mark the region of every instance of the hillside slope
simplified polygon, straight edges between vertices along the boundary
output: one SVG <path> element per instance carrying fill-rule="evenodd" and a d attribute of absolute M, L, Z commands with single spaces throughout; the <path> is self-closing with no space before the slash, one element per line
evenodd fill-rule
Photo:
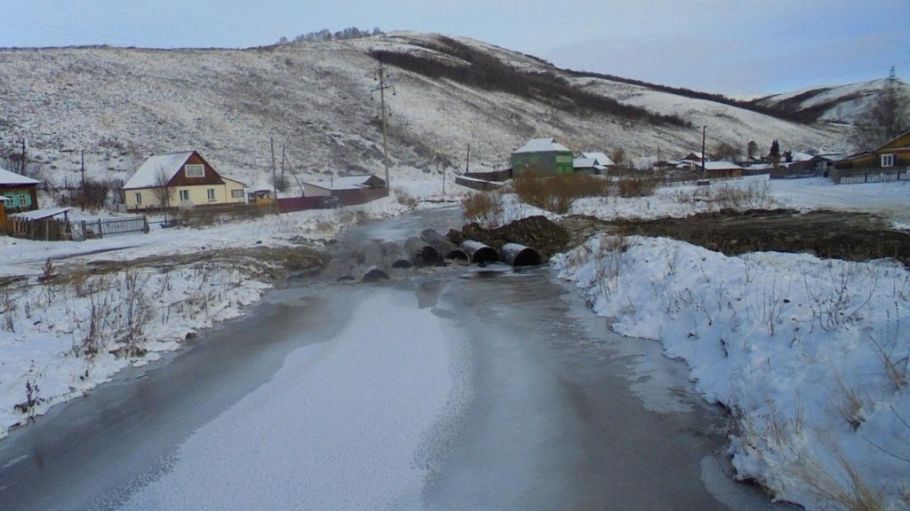
<path fill-rule="evenodd" d="M 158 50 L 107 47 L 0 50 L 0 152 L 17 153 L 22 137 L 41 176 L 57 184 L 76 182 L 81 151 L 85 150 L 88 173 L 97 177 L 126 179 L 149 153 L 197 148 L 220 170 L 253 185 L 267 183 L 270 158 L 269 138 L 274 137 L 280 161 L 281 148 L 286 146 L 289 165 L 302 175 L 381 170 L 381 132 L 378 121 L 378 98 L 372 98 L 379 55 L 407 55 L 468 71 L 475 81 L 407 69 L 389 61 L 395 95 L 388 96 L 391 111 L 390 148 L 395 176 L 413 178 L 447 169 L 463 169 L 465 150 L 470 143 L 473 166 L 505 166 L 511 150 L 533 136 L 554 136 L 576 150 L 611 150 L 620 146 L 633 156 L 653 156 L 659 146 L 665 155 L 681 154 L 701 147 L 701 126 L 708 126 L 708 147 L 722 140 L 741 148 L 754 138 L 762 148 L 777 137 L 785 149 L 836 148 L 844 135 L 835 129 L 790 122 L 726 104 L 692 98 L 595 77 L 580 77 L 557 69 L 538 59 L 468 39 L 451 39 L 436 35 L 404 32 L 350 41 L 314 42 L 239 50 L 208 49 Z M 483 81 L 487 69 L 506 72 L 507 81 Z"/>
<path fill-rule="evenodd" d="M 839 86 L 809 88 L 788 93 L 772 95 L 754 100 L 751 104 L 772 110 L 793 112 L 799 117 L 807 121 L 831 122 L 852 124 L 870 109 L 885 87 L 893 86 L 902 94 L 910 98 L 910 85 L 898 79 L 885 78 L 866 82 L 862 82 Z"/>

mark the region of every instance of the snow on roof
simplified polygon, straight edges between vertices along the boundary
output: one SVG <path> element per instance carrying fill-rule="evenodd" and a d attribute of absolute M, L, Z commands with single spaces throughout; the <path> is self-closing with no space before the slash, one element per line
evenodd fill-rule
<path fill-rule="evenodd" d="M 328 190 L 345 190 L 369 188 L 367 181 L 374 177 L 371 173 L 366 175 L 341 177 L 336 177 L 328 181 L 303 181 L 302 183 L 314 186 Z"/>
<path fill-rule="evenodd" d="M 163 171 L 165 180 L 169 181 L 179 172 L 183 165 L 190 157 L 193 153 L 193 150 L 173 153 L 150 156 L 124 185 L 122 189 L 152 188 L 158 186 L 160 181 L 159 177 Z"/>
<path fill-rule="evenodd" d="M 34 179 L 15 173 L 6 170 L 0 167 L 0 184 L 5 185 L 33 185 L 41 183 Z"/>
<path fill-rule="evenodd" d="M 791 153 L 791 157 L 793 162 L 809 161 L 813 158 L 813 155 L 803 152 L 795 151 Z"/>
<path fill-rule="evenodd" d="M 573 168 L 589 168 L 594 167 L 597 163 L 596 159 L 592 158 L 587 158 L 584 157 L 580 158 L 575 158 L 573 162 Z"/>
<path fill-rule="evenodd" d="M 19 213 L 12 215 L 14 217 L 30 221 L 41 220 L 49 218 L 63 214 L 73 209 L 69 207 L 65 207 L 61 208 L 42 209 Z"/>
<path fill-rule="evenodd" d="M 569 151 L 568 148 L 558 143 L 552 138 L 540 138 L 536 139 L 533 139 L 517 150 L 513 153 L 528 153 L 545 152 L 558 151 L 562 152 Z"/>
<path fill-rule="evenodd" d="M 615 162 L 603 152 L 583 152 L 582 155 L 583 158 L 592 159 L 596 160 L 599 165 L 606 166 L 611 166 L 615 165 Z"/>
<path fill-rule="evenodd" d="M 710 170 L 733 169 L 742 169 L 742 167 L 731 162 L 725 161 L 711 161 L 709 162 L 705 162 L 705 170 Z"/>

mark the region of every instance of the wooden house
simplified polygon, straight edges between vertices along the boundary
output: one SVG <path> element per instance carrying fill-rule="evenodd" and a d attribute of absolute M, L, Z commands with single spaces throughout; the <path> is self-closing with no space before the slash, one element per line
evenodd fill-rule
<path fill-rule="evenodd" d="M 17 212 L 34 210 L 38 208 L 37 187 L 41 182 L 0 168 L 0 195 L 7 200 L 2 201 L 2 207 L 9 212 Z"/>
<path fill-rule="evenodd" d="M 574 170 L 574 154 L 566 147 L 558 143 L 552 138 L 531 139 L 527 144 L 511 153 L 511 161 L 514 178 L 529 172 L 538 173 L 542 175 L 565 174 L 571 174 Z"/>
<path fill-rule="evenodd" d="M 880 147 L 871 151 L 867 151 L 856 154 L 835 163 L 835 169 L 875 169 L 888 170 L 903 167 L 910 167 L 910 131 L 907 131 Z"/>
<path fill-rule="evenodd" d="M 125 204 L 128 210 L 139 210 L 231 204 L 243 204 L 247 201 L 244 183 L 221 174 L 195 150 L 150 156 L 124 185 Z"/>

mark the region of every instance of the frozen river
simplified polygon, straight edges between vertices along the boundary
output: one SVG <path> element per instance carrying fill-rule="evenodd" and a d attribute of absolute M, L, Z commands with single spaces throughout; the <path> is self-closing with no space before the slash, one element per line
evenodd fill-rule
<path fill-rule="evenodd" d="M 495 267 L 484 269 L 451 268 L 404 272 L 382 284 L 339 284 L 330 279 L 298 283 L 272 293 L 244 319 L 226 323 L 201 336 L 189 348 L 150 368 L 132 369 L 87 397 L 55 408 L 34 425 L 16 431 L 0 444 L 0 509 L 289 509 L 655 509 L 773 509 L 765 496 L 730 479 L 723 456 L 723 416 L 693 396 L 684 365 L 661 357 L 657 343 L 615 336 L 545 269 L 519 273 Z M 441 226 L 454 221 L 450 213 L 434 212 L 359 229 L 348 236 L 347 245 L 369 238 L 400 239 L 429 223 Z"/>

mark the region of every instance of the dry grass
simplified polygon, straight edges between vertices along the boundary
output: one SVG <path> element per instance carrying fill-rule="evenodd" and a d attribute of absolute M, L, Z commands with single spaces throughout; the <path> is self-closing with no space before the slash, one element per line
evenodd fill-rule
<path fill-rule="evenodd" d="M 409 193 L 405 190 L 401 188 L 394 188 L 394 194 L 398 203 L 412 210 L 416 208 L 418 204 L 418 199 Z"/>
<path fill-rule="evenodd" d="M 518 196 L 522 202 L 556 213 L 563 214 L 568 212 L 574 200 L 581 197 L 604 196 L 610 195 L 611 187 L 610 182 L 603 178 L 583 175 L 571 175 L 538 176 L 528 172 L 512 180 L 512 189 Z"/>
<path fill-rule="evenodd" d="M 469 222 L 475 222 L 488 229 L 497 227 L 502 223 L 503 211 L 502 198 L 500 193 L 496 192 L 477 192 L 466 196 L 462 201 L 462 208 L 465 219 Z"/>

